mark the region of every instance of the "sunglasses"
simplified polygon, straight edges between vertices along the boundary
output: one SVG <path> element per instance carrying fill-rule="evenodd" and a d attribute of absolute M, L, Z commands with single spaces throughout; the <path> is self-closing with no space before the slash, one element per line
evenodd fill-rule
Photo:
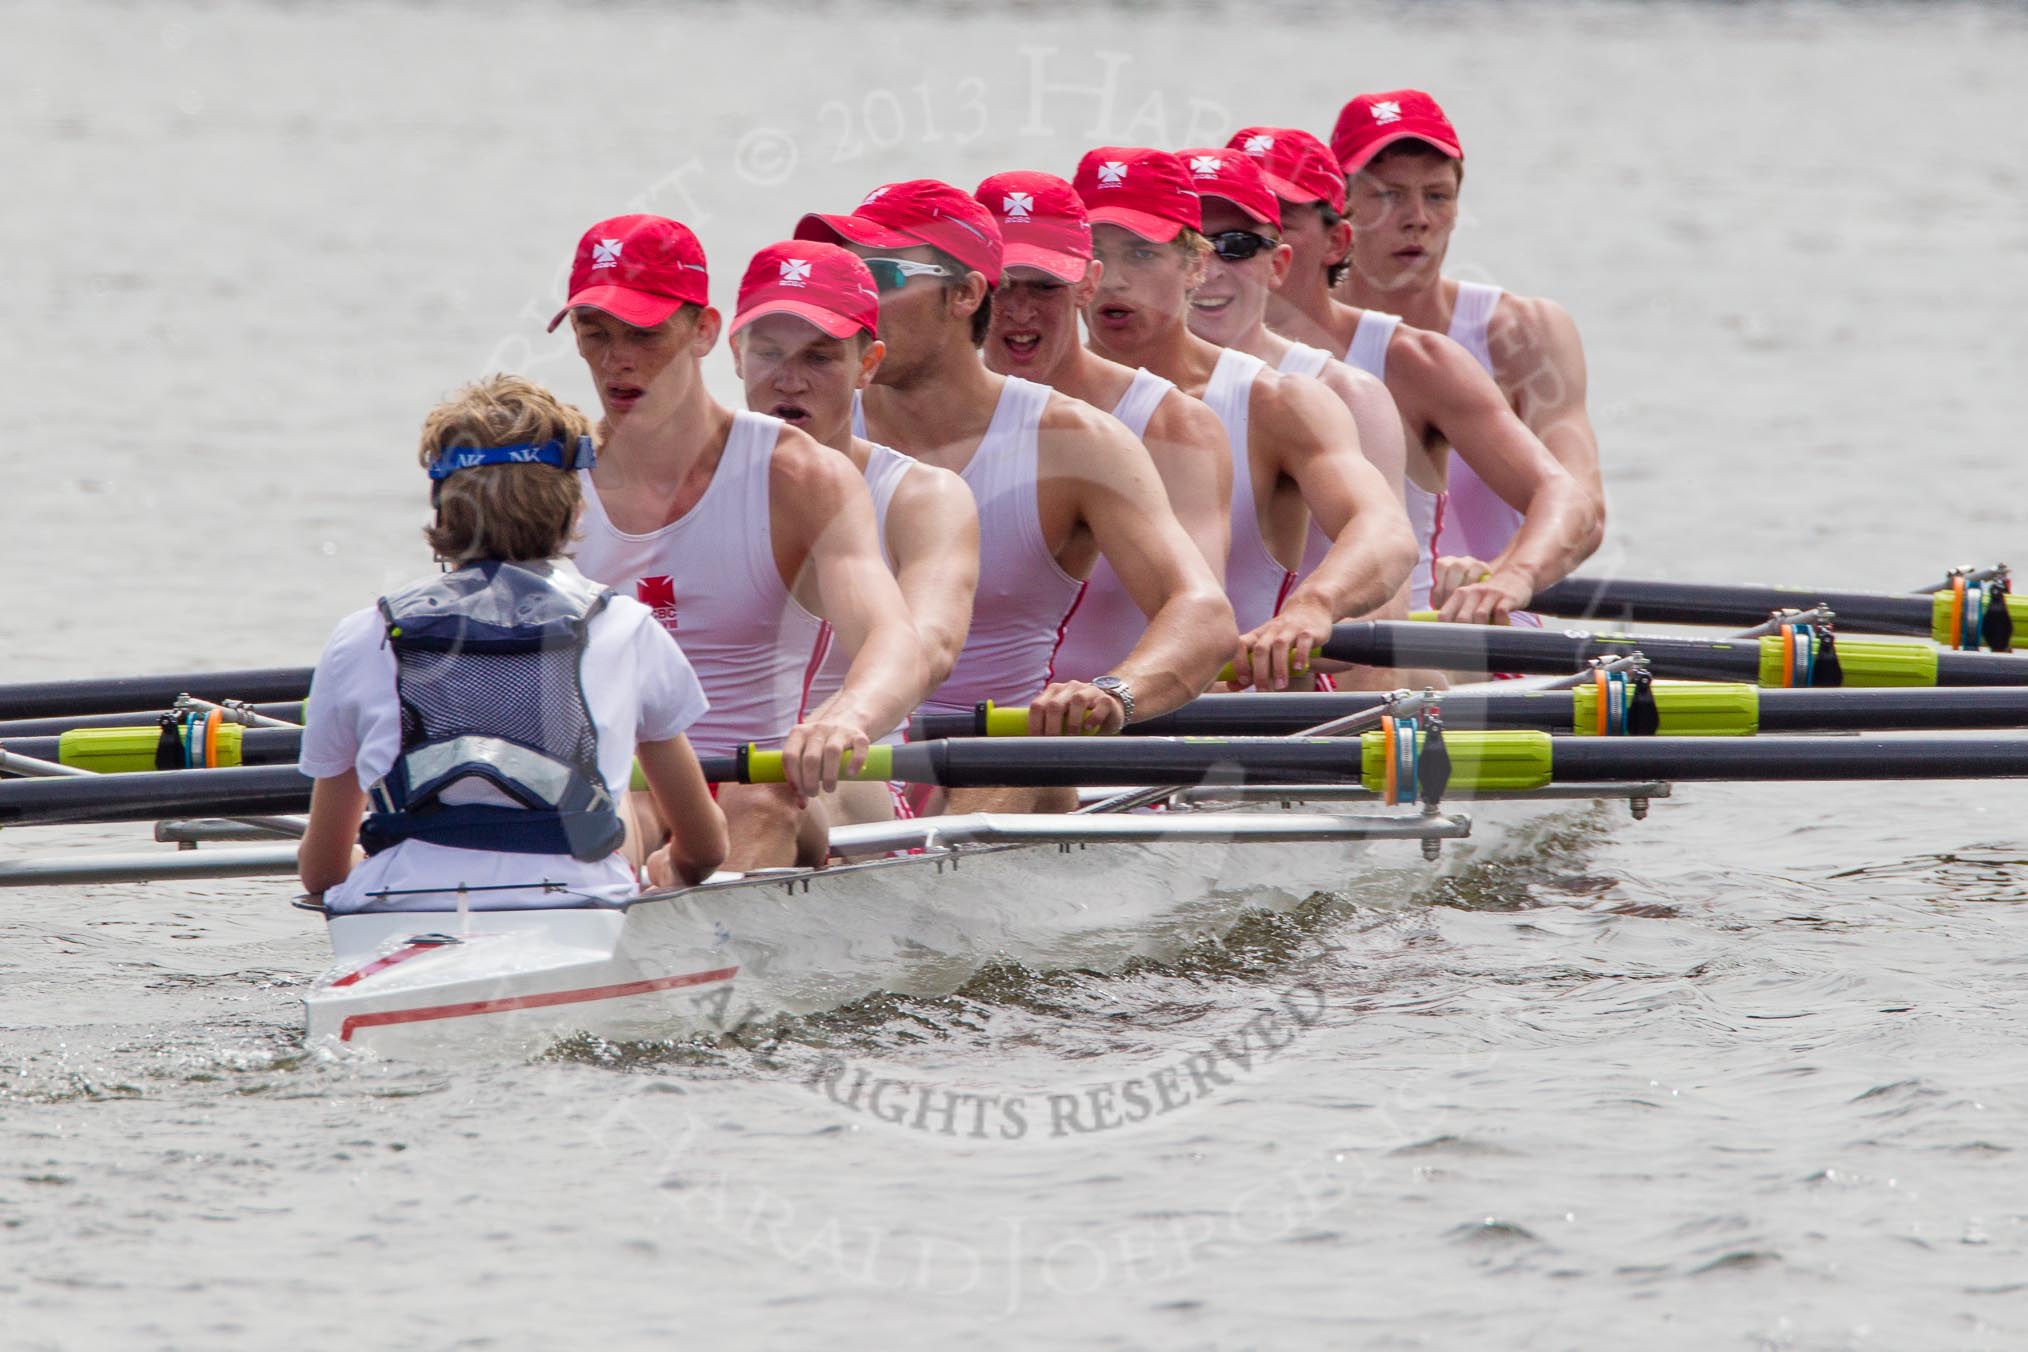
<path fill-rule="evenodd" d="M 1274 249 L 1281 241 L 1246 230 L 1229 230 L 1208 236 L 1209 242 L 1218 257 L 1227 261 L 1243 261 L 1251 258 L 1262 251 Z"/>
<path fill-rule="evenodd" d="M 951 277 L 956 275 L 951 269 L 942 265 L 888 257 L 870 257 L 862 260 L 871 274 L 879 291 L 888 292 L 902 289 L 913 278 L 922 276 Z"/>

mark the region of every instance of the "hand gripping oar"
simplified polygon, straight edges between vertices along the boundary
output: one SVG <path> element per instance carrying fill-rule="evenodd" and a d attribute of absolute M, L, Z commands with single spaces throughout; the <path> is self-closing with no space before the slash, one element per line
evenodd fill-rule
<path fill-rule="evenodd" d="M 1675 736 L 1747 736 L 1755 734 L 1888 730 L 1930 731 L 2028 728 L 2028 687 L 1762 689 L 1748 684 L 1655 681 L 1646 688 L 1656 714 L 1655 734 Z M 1207 694 L 1171 712 L 1135 723 L 1122 731 L 1129 736 L 1297 736 L 1331 719 L 1380 708 L 1389 697 L 1381 692 Z M 1599 691 L 1589 681 L 1564 689 L 1512 689 L 1516 681 L 1450 691 L 1441 694 L 1447 730 L 1530 729 L 1565 735 L 1598 736 Z M 971 714 L 921 714 L 910 723 L 910 741 L 955 737 L 1028 735 L 1026 708 L 983 707 Z"/>
<path fill-rule="evenodd" d="M 1614 783 L 1631 780 L 1804 781 L 2028 778 L 2028 735 L 1959 737 L 1618 738 L 1555 738 L 1537 731 L 1457 731 L 1443 736 L 1450 762 L 1449 790 L 1512 794 L 1558 784 Z M 1203 782 L 1357 784 L 1383 792 L 1387 772 L 1384 734 L 1369 731 L 1358 738 L 1046 738 L 956 739 L 886 748 L 872 777 L 957 787 L 1173 783 Z M 756 782 L 780 777 L 779 753 L 757 752 L 747 758 L 746 773 Z"/>

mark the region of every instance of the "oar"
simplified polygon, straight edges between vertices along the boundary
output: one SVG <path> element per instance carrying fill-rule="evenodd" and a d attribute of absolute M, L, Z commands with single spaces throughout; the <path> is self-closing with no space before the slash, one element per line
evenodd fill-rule
<path fill-rule="evenodd" d="M 117 773 L 189 768 L 184 739 L 172 735 L 167 741 L 175 760 L 168 764 L 161 725 L 149 726 L 75 728 L 58 736 L 0 738 L 0 750 L 100 773 Z M 218 730 L 218 766 L 293 764 L 300 754 L 301 728 L 246 728 L 223 723 Z"/>
<path fill-rule="evenodd" d="M 0 721 L 0 741 L 26 737 L 52 737 L 80 729 L 136 726 L 156 723 L 167 709 L 154 710 L 135 710 L 84 715 L 69 715 Z M 250 705 L 252 712 L 261 717 L 296 725 L 304 724 L 307 707 L 304 701 L 278 701 Z"/>
<path fill-rule="evenodd" d="M 1691 781 L 1912 780 L 2028 777 L 2028 736 L 1963 738 L 1863 737 L 1796 737 L 1773 740 L 1679 737 L 1557 739 L 1538 731 L 1446 732 L 1450 793 L 1466 794 L 1523 792 L 1557 783 L 1605 783 L 1641 779 Z M 1163 783 L 1357 783 L 1378 793 L 1387 789 L 1387 733 L 1367 733 L 1357 738 L 1044 738 L 958 739 L 873 748 L 860 779 L 890 779 L 952 787 L 1093 785 Z M 780 753 L 759 751 L 706 760 L 707 777 L 753 782 L 781 782 Z M 1415 776 L 1397 779 L 1409 797 Z"/>
<path fill-rule="evenodd" d="M 2028 687 L 1762 689 L 1746 684 L 1660 681 L 1650 686 L 1658 734 L 1684 736 L 1882 730 L 1937 731 L 2028 728 Z M 1388 697 L 1379 692 L 1295 693 L 1207 694 L 1178 709 L 1131 725 L 1123 731 L 1130 736 L 1282 736 L 1303 732 L 1334 718 L 1380 709 Z M 1596 735 L 1599 731 L 1598 687 L 1588 684 L 1565 690 L 1472 689 L 1437 693 L 1447 729 L 1526 728 L 1561 734 Z M 950 737 L 1012 737 L 1028 735 L 1027 710 L 987 704 L 968 714 L 918 714 L 909 726 L 912 743 Z"/>
<path fill-rule="evenodd" d="M 1840 631 L 1921 636 L 1947 647 L 2010 649 L 2014 632 L 2028 622 L 2028 597 L 1988 591 L 1976 585 L 1964 590 L 1952 586 L 1925 595 L 1898 595 L 1801 588 L 1697 584 L 1638 579 L 1571 577 L 1539 590 L 1531 599 L 1529 609 L 1543 614 L 1639 623 L 1746 626 L 1760 623 L 1773 611 L 1823 606 L 1834 612 Z"/>
<path fill-rule="evenodd" d="M 0 685 L 0 720 L 108 713 L 172 705 L 179 695 L 190 694 L 217 700 L 276 701 L 302 701 L 308 694 L 312 668 L 259 669 Z"/>
<path fill-rule="evenodd" d="M 1799 632 L 1736 641 L 1392 621 L 1340 623 L 1319 653 L 1330 659 L 1386 667 L 1430 667 L 1453 670 L 1558 673 L 1582 669 L 1590 660 L 1639 652 L 1647 657 L 1650 671 L 1658 677 L 1700 680 L 1751 681 L 1764 686 L 2028 686 L 2028 660 L 2004 654 L 1941 651 L 1931 645 L 1886 639 L 1837 637 L 1827 650 L 1820 627 L 1800 625 Z"/>
<path fill-rule="evenodd" d="M 57 779 L 0 780 L 0 827 L 79 822 L 152 821 L 175 817 L 204 815 L 239 818 L 303 812 L 308 808 L 311 783 L 290 764 L 186 772 L 172 771 L 87 776 Z"/>

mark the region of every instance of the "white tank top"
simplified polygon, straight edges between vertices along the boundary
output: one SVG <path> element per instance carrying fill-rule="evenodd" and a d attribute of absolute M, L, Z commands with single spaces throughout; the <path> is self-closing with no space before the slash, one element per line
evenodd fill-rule
<path fill-rule="evenodd" d="M 1523 522 L 1523 514 L 1506 503 L 1459 457 L 1449 469 L 1449 497 L 1438 542 L 1439 552 L 1491 560 L 1504 551 Z M 1489 322 L 1504 292 L 1499 287 L 1481 283 L 1460 282 L 1449 336 L 1469 351 L 1489 375 L 1494 372 L 1488 336 Z"/>
<path fill-rule="evenodd" d="M 1301 344 L 1292 344 L 1279 363 L 1277 369 L 1284 373 L 1315 378 L 1321 373 L 1332 358 L 1330 353 L 1323 349 Z"/>
<path fill-rule="evenodd" d="M 1384 381 L 1387 351 L 1396 330 L 1403 320 L 1398 316 L 1371 310 L 1361 311 L 1361 318 L 1343 360 L 1348 364 L 1359 368 Z"/>
<path fill-rule="evenodd" d="M 873 502 L 882 552 L 890 572 L 896 571 L 896 561 L 888 542 L 888 516 L 893 497 L 903 479 L 918 462 L 879 443 L 872 442 L 864 474 Z M 837 643 L 828 623 L 825 627 L 826 646 L 824 656 L 806 692 L 804 713 L 815 708 L 840 690 L 852 660 Z M 876 740 L 899 739 L 890 729 L 867 729 Z"/>
<path fill-rule="evenodd" d="M 780 576 L 772 551 L 769 486 L 772 455 L 783 424 L 770 416 L 738 411 L 721 460 L 701 498 L 682 518 L 650 533 L 636 536 L 616 529 L 608 517 L 588 471 L 579 472 L 584 504 L 574 558 L 583 575 L 642 600 L 676 639 L 696 673 L 711 706 L 687 734 L 699 754 L 727 754 L 748 741 L 776 748 L 801 716 L 808 687 L 822 659 L 829 628 L 795 601 Z"/>
<path fill-rule="evenodd" d="M 1113 670 L 1130 654 L 1146 631 L 1147 619 L 1120 580 L 1110 562 L 1101 555 L 1086 585 L 1084 594 L 1067 626 L 1056 660 L 1056 673 L 1062 679 L 1088 681 Z M 1173 383 L 1144 369 L 1137 369 L 1129 386 L 1111 412 L 1138 438 L 1145 441 L 1147 425 L 1162 400 L 1175 388 Z"/>
<path fill-rule="evenodd" d="M 1273 557 L 1262 535 L 1250 468 L 1249 411 L 1253 385 L 1266 366 L 1260 359 L 1231 348 L 1224 349 L 1207 385 L 1203 400 L 1224 423 L 1234 463 L 1230 548 L 1224 582 L 1242 635 L 1276 615 L 1296 576 Z"/>
<path fill-rule="evenodd" d="M 1048 387 L 1008 376 L 985 436 L 960 475 L 972 492 L 979 512 L 980 572 L 970 633 L 949 677 L 922 707 L 935 712 L 967 712 L 984 699 L 1003 706 L 1026 704 L 1054 678 L 1053 662 L 1066 625 L 1085 586 L 1059 568 L 1043 535 L 1039 512 L 1038 426 L 1052 392 Z"/>

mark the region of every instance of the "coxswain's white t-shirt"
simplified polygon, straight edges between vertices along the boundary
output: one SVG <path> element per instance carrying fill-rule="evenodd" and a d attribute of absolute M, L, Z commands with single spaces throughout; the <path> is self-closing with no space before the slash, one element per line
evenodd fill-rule
<path fill-rule="evenodd" d="M 572 857 L 469 850 L 409 839 L 364 860 L 343 883 L 324 894 L 329 913 L 454 908 L 456 888 L 511 887 L 511 891 L 467 891 L 470 909 L 513 909 L 580 903 L 585 895 L 616 901 L 639 890 L 622 852 L 589 863 Z M 582 685 L 597 735 L 599 768 L 616 801 L 627 790 L 636 744 L 671 739 L 686 731 L 709 707 L 697 677 L 672 636 L 638 600 L 615 595 L 591 623 L 581 665 Z M 302 774 L 321 780 L 353 772 L 367 791 L 393 766 L 401 747 L 396 661 L 376 606 L 347 615 L 336 627 L 315 669 L 299 763 Z M 561 884 L 577 897 L 543 891 L 542 882 Z M 378 891 L 412 894 L 373 898 Z M 450 889 L 417 896 L 415 889 Z"/>

